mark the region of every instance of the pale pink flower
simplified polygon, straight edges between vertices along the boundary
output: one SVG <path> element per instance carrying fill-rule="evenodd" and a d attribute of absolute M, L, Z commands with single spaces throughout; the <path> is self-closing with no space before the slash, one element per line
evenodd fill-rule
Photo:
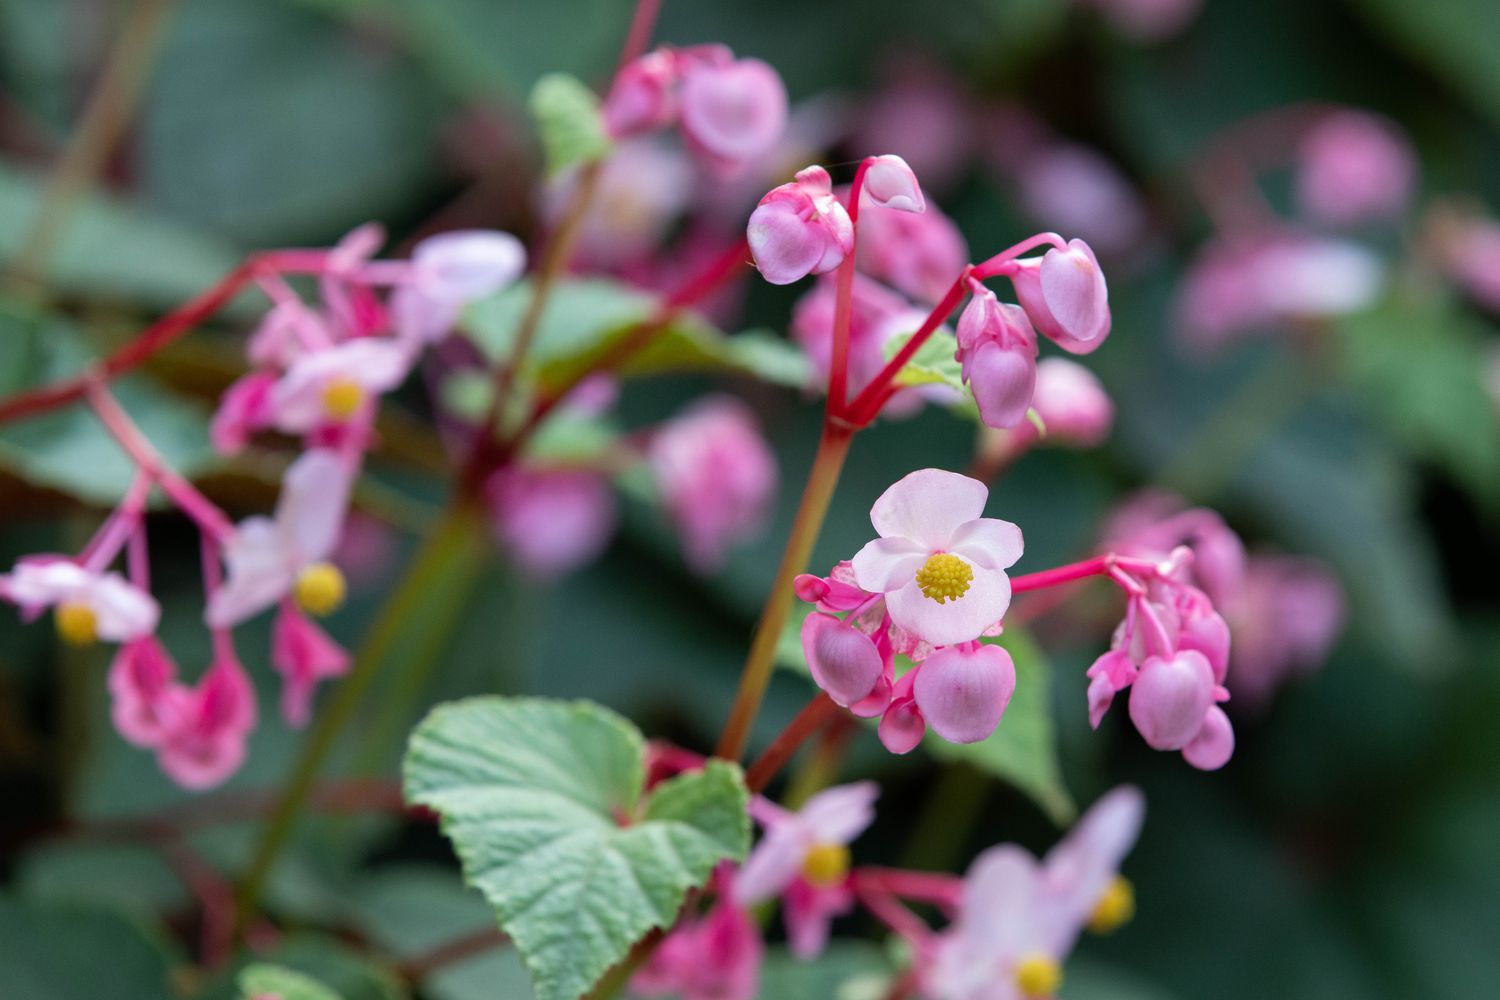
<path fill-rule="evenodd" d="M 867 544 L 851 561 L 857 584 L 868 592 L 884 594 L 892 622 L 935 646 L 973 641 L 1002 618 L 1010 601 L 1010 582 L 1004 571 L 1020 557 L 1023 547 L 1020 529 L 1010 522 L 981 517 L 989 491 L 980 481 L 942 470 L 928 469 L 913 472 L 889 488 L 875 503 L 870 516 L 879 538 Z"/>
<path fill-rule="evenodd" d="M 826 942 L 830 920 L 853 907 L 853 895 L 848 885 L 849 845 L 874 819 L 874 801 L 880 791 L 873 781 L 832 787 L 814 795 L 796 812 L 791 812 L 760 798 L 752 800 L 751 811 L 765 832 L 734 879 L 733 895 L 736 902 L 747 907 L 781 896 L 791 950 L 803 958 L 819 953 Z"/>
<path fill-rule="evenodd" d="M 889 83 L 873 96 L 860 115 L 853 144 L 856 151 L 875 150 L 890 151 L 903 157 L 929 184 L 941 188 L 949 186 L 965 168 L 974 148 L 974 134 L 968 97 L 959 81 L 942 67 L 915 61 L 905 61 L 891 68 Z"/>
<path fill-rule="evenodd" d="M 1012 278 L 1018 298 L 1037 331 L 1072 353 L 1085 354 L 1097 349 L 1105 340 L 1111 327 L 1106 280 L 1092 250 L 1083 240 L 1073 239 L 1065 248 L 1051 247 L 1041 258 L 1026 258 L 1016 261 Z"/>
<path fill-rule="evenodd" d="M 770 151 L 779 140 L 786 125 L 789 100 L 780 77 L 772 67 L 759 59 L 745 58 L 726 63 L 694 62 L 683 71 L 679 99 L 680 126 L 686 145 L 709 166 L 720 173 L 730 173 Z"/>
<path fill-rule="evenodd" d="M 1319 561 L 1308 558 L 1257 555 L 1247 559 L 1241 593 L 1224 608 L 1234 633 L 1233 664 L 1236 704 L 1252 709 L 1264 708 L 1277 688 L 1293 677 L 1320 669 L 1341 630 L 1345 613 L 1343 589 L 1331 571 Z"/>
<path fill-rule="evenodd" d="M 646 455 L 664 504 L 681 538 L 687 562 L 702 572 L 720 566 L 730 545 L 751 538 L 760 529 L 775 493 L 777 478 L 775 456 L 759 430 L 753 414 L 744 404 L 728 396 L 713 396 L 698 401 L 681 414 L 659 427 L 652 435 Z"/>
<path fill-rule="evenodd" d="M 1401 215 L 1410 202 L 1416 177 L 1416 159 L 1408 140 L 1391 121 L 1374 114 L 1353 109 L 1331 114 L 1316 124 L 1304 137 L 1298 148 L 1297 198 L 1303 210 L 1318 221 L 1341 226 Z"/>
<path fill-rule="evenodd" d="M 976 859 L 965 876 L 960 910 L 955 920 L 939 935 L 928 959 L 918 968 L 921 993 L 926 1000 L 1030 1000 L 1051 995 L 1062 979 L 1061 967 L 1113 884 L 1120 863 L 1137 838 L 1144 814 L 1144 801 L 1136 789 L 1122 786 L 1104 796 L 1081 818 L 1069 835 L 1040 862 L 1018 845 L 1005 844 L 987 850 Z"/>
<path fill-rule="evenodd" d="M 1030 217 L 1047 228 L 1078 234 L 1106 255 L 1126 252 L 1139 244 L 1147 229 L 1147 212 L 1138 194 L 1114 164 L 1093 149 L 1072 143 L 1058 142 L 1048 144 L 1023 160 L 1018 175 L 1020 197 Z"/>
<path fill-rule="evenodd" d="M 621 68 L 601 108 L 605 127 L 611 136 L 621 139 L 667 127 L 677 118 L 676 88 L 679 77 L 679 58 L 676 51 L 665 47 L 645 54 Z M 724 58 L 731 58 L 728 49 L 723 49 Z"/>
<path fill-rule="evenodd" d="M 774 284 L 790 284 L 810 274 L 822 274 L 837 268 L 854 248 L 853 227 L 846 210 L 833 193 L 829 175 L 821 166 L 810 166 L 798 172 L 794 181 L 773 189 L 763 197 L 748 221 L 747 236 L 752 254 L 765 279 Z"/>
<path fill-rule="evenodd" d="M 275 427 L 288 433 L 307 434 L 325 427 L 343 425 L 357 415 L 368 411 L 375 397 L 396 387 L 404 380 L 415 357 L 409 346 L 395 341 L 361 337 L 304 355 L 291 366 L 271 390 L 269 404 Z"/>
<path fill-rule="evenodd" d="M 857 257 L 861 271 L 896 288 L 917 300 L 933 305 L 944 296 L 968 263 L 968 247 L 956 224 L 936 206 L 928 204 L 922 212 L 880 206 L 870 188 L 868 173 L 861 200 Z"/>
<path fill-rule="evenodd" d="M 1144 489 L 1119 506 L 1104 523 L 1101 548 L 1115 553 L 1159 561 L 1167 560 L 1178 546 L 1188 546 L 1194 553 L 1192 563 L 1184 568 L 1188 581 L 1202 589 L 1216 606 L 1228 606 L 1237 600 L 1244 581 L 1246 558 L 1243 542 L 1219 514 L 1207 508 L 1189 508 L 1183 498 L 1166 491 Z"/>
<path fill-rule="evenodd" d="M 604 550 L 612 536 L 617 518 L 615 497 L 609 483 L 601 475 L 585 470 L 536 470 L 514 467 L 497 470 L 488 482 L 485 495 L 493 529 L 500 542 L 522 568 L 536 577 L 555 578 L 593 560 Z"/>
<path fill-rule="evenodd" d="M 271 425 L 274 419 L 274 410 L 271 403 L 272 392 L 278 381 L 277 375 L 271 371 L 255 370 L 239 378 L 226 389 L 213 416 L 209 430 L 209 439 L 216 451 L 227 455 L 239 452 L 256 432 Z"/>
<path fill-rule="evenodd" d="M 957 359 L 961 362 L 963 380 L 968 383 L 983 422 L 989 427 L 1010 428 L 1022 422 L 1031 406 L 1037 380 L 1036 335 L 1024 310 L 1017 306 L 1002 302 L 979 281 L 970 278 L 971 299 L 957 322 Z"/>
<path fill-rule="evenodd" d="M 351 471 L 339 455 L 329 450 L 313 449 L 303 454 L 288 468 L 273 518 L 258 516 L 242 521 L 224 547 L 227 581 L 210 597 L 205 618 L 210 627 L 231 627 L 274 605 L 294 589 L 305 572 L 324 563 L 337 544 L 347 510 L 351 485 Z"/>
<path fill-rule="evenodd" d="M 600 268 L 616 268 L 637 263 L 656 250 L 669 226 L 688 208 L 695 194 L 692 165 L 680 151 L 648 137 L 619 144 L 602 166 L 590 206 L 578 228 L 578 260 Z M 550 223 L 559 222 L 576 189 L 578 173 L 575 169 L 558 177 L 546 187 L 543 209 Z"/>
<path fill-rule="evenodd" d="M 1034 392 L 1031 405 L 1041 419 L 1046 430 L 1047 443 L 1083 448 L 1096 446 L 1104 441 L 1111 431 L 1114 415 L 1114 405 L 1097 376 L 1084 366 L 1065 358 L 1049 357 L 1038 362 Z"/>
<path fill-rule="evenodd" d="M 391 295 L 391 309 L 398 335 L 420 344 L 433 343 L 451 331 L 465 306 L 499 291 L 516 281 L 525 269 L 527 254 L 521 242 L 509 233 L 490 230 L 457 230 L 430 236 L 418 242 L 412 250 L 409 274 Z M 373 377 L 362 387 L 371 392 L 382 392 L 399 384 L 400 376 L 389 384 Z M 367 365 L 393 364 L 383 359 L 364 361 Z M 403 377 L 410 360 L 398 368 Z"/>
<path fill-rule="evenodd" d="M 82 642 L 98 639 L 110 642 L 127 642 L 154 633 L 160 614 L 159 606 L 151 595 L 114 572 L 99 572 L 84 567 L 68 558 L 56 556 L 33 557 L 20 559 L 9 574 L 0 575 L 0 597 L 17 605 L 29 619 L 48 609 L 56 609 L 59 616 L 59 628 L 67 639 Z"/>
<path fill-rule="evenodd" d="M 272 627 L 271 644 L 271 666 L 283 676 L 281 707 L 283 718 L 294 728 L 304 727 L 310 719 L 313 699 L 318 683 L 322 680 L 343 675 L 351 665 L 351 655 L 312 621 L 290 599 L 283 599 Z"/>
<path fill-rule="evenodd" d="M 643 997 L 674 997 L 680 1000 L 752 1000 L 759 994 L 759 974 L 764 948 L 759 929 L 751 915 L 726 893 L 721 893 L 706 915 L 685 917 L 666 937 L 630 981 L 630 994 Z"/>

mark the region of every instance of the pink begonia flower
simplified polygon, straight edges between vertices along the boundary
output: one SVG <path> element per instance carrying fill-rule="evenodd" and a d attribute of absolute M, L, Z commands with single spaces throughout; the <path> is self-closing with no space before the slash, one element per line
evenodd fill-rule
<path fill-rule="evenodd" d="M 491 523 L 498 540 L 526 572 L 545 579 L 555 578 L 591 561 L 603 552 L 614 532 L 617 517 L 615 496 L 606 478 L 586 470 L 542 471 L 510 466 L 496 471 L 488 482 L 485 493 Z"/>
<path fill-rule="evenodd" d="M 775 493 L 777 478 L 776 457 L 760 432 L 750 408 L 730 396 L 708 396 L 655 430 L 647 447 L 647 458 L 665 507 L 679 533 L 687 562 L 701 572 L 719 567 L 731 545 L 751 538 L 760 529 Z"/>
<path fill-rule="evenodd" d="M 814 681 L 835 703 L 846 707 L 856 704 L 871 694 L 881 677 L 884 665 L 875 641 L 866 634 L 830 615 L 814 613 L 807 616 L 801 629 L 802 648 Z"/>
<path fill-rule="evenodd" d="M 1251 556 L 1247 561 L 1240 595 L 1224 607 L 1234 635 L 1232 663 L 1235 680 L 1235 705 L 1255 711 L 1264 708 L 1277 688 L 1296 675 L 1307 673 L 1321 667 L 1341 630 L 1345 613 L 1343 589 L 1327 566 L 1314 559 L 1283 556 Z"/>
<path fill-rule="evenodd" d="M 752 801 L 751 812 L 764 828 L 764 834 L 734 879 L 733 895 L 736 902 L 747 907 L 779 896 L 783 897 L 783 915 L 793 953 L 804 958 L 818 954 L 826 943 L 830 919 L 849 910 L 855 901 L 848 883 L 849 857 L 848 846 L 874 819 L 873 805 L 880 788 L 872 781 L 832 787 L 814 795 L 795 814 L 758 797 Z"/>
<path fill-rule="evenodd" d="M 867 544 L 851 561 L 857 584 L 868 592 L 884 594 L 892 622 L 935 646 L 973 641 L 1002 618 L 1010 602 L 1010 582 L 1004 571 L 1023 554 L 1021 529 L 1009 522 L 981 517 L 989 491 L 982 482 L 937 468 L 914 471 L 887 489 L 872 507 L 871 519 L 879 538 Z"/>
<path fill-rule="evenodd" d="M 1220 769 L 1231 759 L 1235 746 L 1235 738 L 1232 726 L 1224 711 L 1216 705 L 1209 709 L 1196 735 L 1182 749 L 1182 755 L 1187 762 L 1199 770 L 1210 771 Z"/>
<path fill-rule="evenodd" d="M 215 661 L 193 689 L 176 684 L 164 693 L 161 713 L 169 720 L 163 740 L 157 745 L 158 762 L 165 773 L 184 788 L 200 790 L 220 784 L 239 768 L 245 758 L 247 735 L 255 727 L 256 709 L 254 690 L 242 666 L 231 656 L 222 656 Z"/>
<path fill-rule="evenodd" d="M 675 997 L 681 1000 L 753 1000 L 759 993 L 759 974 L 764 948 L 759 928 L 750 914 L 726 893 L 721 894 L 706 915 L 684 918 L 652 953 L 644 965 L 630 978 L 630 994 L 643 997 Z"/>
<path fill-rule="evenodd" d="M 168 733 L 169 719 L 163 712 L 165 694 L 177 681 L 177 666 L 156 636 L 148 635 L 122 644 L 111 662 L 107 684 L 111 697 L 111 718 L 116 729 L 125 740 L 137 746 L 150 748 L 159 745 Z"/>
<path fill-rule="evenodd" d="M 917 669 L 912 694 L 926 722 L 942 737 L 952 743 L 964 744 L 981 742 L 994 733 L 1014 691 L 1016 680 L 1014 664 L 1009 653 L 999 646 L 975 644 L 941 649 L 924 659 Z"/>
<path fill-rule="evenodd" d="M 669 48 L 662 48 L 645 54 L 621 68 L 601 109 L 605 129 L 614 138 L 621 139 L 650 132 L 670 125 L 677 117 L 676 89 L 679 77 L 678 53 Z"/>
<path fill-rule="evenodd" d="M 205 620 L 211 628 L 232 627 L 270 607 L 295 589 L 310 570 L 321 570 L 338 541 L 347 510 L 351 486 L 351 471 L 337 453 L 328 450 L 315 449 L 306 452 L 287 469 L 273 519 L 259 516 L 242 520 L 224 548 L 228 579 L 209 599 Z"/>
<path fill-rule="evenodd" d="M 1416 158 L 1408 140 L 1393 123 L 1383 117 L 1363 111 L 1347 110 L 1329 115 L 1313 127 L 1299 144 L 1296 189 L 1299 205 L 1311 218 L 1333 225 L 1352 225 L 1371 220 L 1399 216 L 1410 203 L 1416 176 Z"/>
<path fill-rule="evenodd" d="M 1119 33 L 1136 42 L 1153 42 L 1163 40 L 1181 32 L 1197 15 L 1204 0 L 1086 0 L 1098 9 Z"/>
<path fill-rule="evenodd" d="M 1132 496 L 1112 513 L 1102 528 L 1101 550 L 1158 561 L 1166 560 L 1178 546 L 1185 545 L 1192 549 L 1195 557 L 1187 571 L 1191 582 L 1202 589 L 1217 606 L 1229 606 L 1237 599 L 1244 582 L 1246 557 L 1242 541 L 1217 513 L 1206 508 L 1189 508 L 1182 498 L 1166 491 L 1144 490 Z"/>
<path fill-rule="evenodd" d="M 680 129 L 688 147 L 710 167 L 721 174 L 732 173 L 772 149 L 785 129 L 788 111 L 788 97 L 782 79 L 771 66 L 758 59 L 748 58 L 726 63 L 694 62 L 683 71 L 679 96 Z"/>
<path fill-rule="evenodd" d="M 1036 335 L 1026 314 L 1020 307 L 1003 303 L 979 281 L 970 278 L 971 300 L 961 314 L 956 328 L 957 358 L 962 366 L 962 377 L 971 389 L 982 420 L 988 427 L 1011 428 L 1022 422 L 1031 406 L 1037 380 Z"/>
<path fill-rule="evenodd" d="M 277 382 L 271 391 L 269 404 L 276 428 L 288 433 L 307 434 L 324 427 L 344 424 L 372 404 L 372 398 L 397 387 L 405 378 L 416 356 L 409 347 L 399 342 L 363 337 L 335 345 L 300 357 Z"/>
<path fill-rule="evenodd" d="M 1087 448 L 1098 445 L 1108 437 L 1113 425 L 1114 405 L 1097 376 L 1084 366 L 1065 358 L 1049 357 L 1037 363 L 1035 388 L 1031 405 L 1043 422 L 1048 443 Z"/>
<path fill-rule="evenodd" d="M 116 573 L 90 570 L 65 557 L 28 557 L 19 560 L 9 574 L 0 575 L 0 597 L 17 605 L 29 619 L 50 608 L 55 610 L 59 631 L 68 641 L 83 645 L 93 641 L 126 642 L 146 636 L 155 631 L 160 615 L 159 605 L 151 595 Z"/>
<path fill-rule="evenodd" d="M 766 280 L 774 284 L 790 284 L 810 274 L 822 274 L 836 269 L 854 248 L 853 227 L 846 210 L 833 193 L 829 175 L 821 166 L 810 166 L 796 173 L 796 180 L 768 191 L 751 215 L 747 227 L 747 239 L 756 264 Z"/>
<path fill-rule="evenodd" d="M 1066 249 L 1050 248 L 1041 258 L 1024 258 L 1015 262 L 1016 268 L 1012 277 L 1018 299 L 1037 331 L 1072 353 L 1085 354 L 1097 349 L 1105 340 L 1111 327 L 1106 280 L 1091 248 L 1080 239 L 1070 240 Z"/>
<path fill-rule="evenodd" d="M 869 158 L 865 164 L 861 201 L 867 198 L 874 206 L 907 213 L 923 213 L 926 209 L 926 203 L 916 176 L 912 169 L 900 156 L 893 154 L 883 154 Z"/>
<path fill-rule="evenodd" d="M 1129 710 L 1130 718 L 1149 746 L 1158 750 L 1179 750 L 1192 741 L 1204 724 L 1205 715 L 1213 704 L 1214 675 L 1207 659 L 1199 651 L 1181 650 L 1173 657 L 1157 656 L 1148 658 L 1141 666 L 1130 689 Z"/>
<path fill-rule="evenodd" d="M 946 294 L 968 262 L 968 247 L 956 224 L 933 204 L 920 213 L 881 206 L 873 200 L 867 173 L 866 186 L 861 197 L 857 259 L 862 272 L 897 289 L 921 302 L 934 304 Z"/>
<path fill-rule="evenodd" d="M 1385 274 L 1380 260 L 1366 248 L 1345 241 L 1280 233 L 1228 243 L 1209 243 L 1189 268 L 1173 308 L 1179 334 L 1190 347 L 1211 351 L 1246 334 L 1291 322 L 1325 320 L 1356 312 L 1370 305 L 1381 291 Z"/>
<path fill-rule="evenodd" d="M 255 432 L 271 425 L 274 418 L 274 410 L 271 404 L 272 392 L 278 381 L 277 374 L 264 370 L 255 370 L 239 378 L 226 389 L 214 414 L 209 429 L 210 442 L 220 454 L 233 455 L 243 449 Z"/>
<path fill-rule="evenodd" d="M 650 137 L 619 143 L 600 169 L 593 199 L 577 230 L 577 261 L 598 268 L 618 268 L 640 263 L 640 259 L 656 252 L 669 227 L 690 205 L 695 195 L 692 165 L 680 151 Z M 572 169 L 549 183 L 544 193 L 543 214 L 554 228 L 560 221 L 576 189 L 579 171 Z"/>
<path fill-rule="evenodd" d="M 921 995 L 928 1000 L 1034 1000 L 1053 996 L 1062 979 L 1062 966 L 1083 928 L 1092 924 L 1102 907 L 1129 910 L 1109 897 L 1119 893 L 1118 866 L 1137 838 L 1144 814 L 1144 801 L 1136 788 L 1120 787 L 1102 797 L 1077 823 L 1074 828 L 1041 862 L 1017 845 L 1005 844 L 987 850 L 977 858 L 966 873 L 959 915 L 938 937 L 931 955 L 918 969 Z M 1128 913 L 1106 915 L 1117 918 L 1100 924 L 1119 923 Z"/>
<path fill-rule="evenodd" d="M 351 655 L 333 640 L 289 599 L 283 599 L 272 627 L 271 644 L 271 665 L 283 678 L 281 709 L 283 717 L 290 726 L 301 729 L 310 721 L 313 699 L 317 685 L 322 680 L 343 675 L 351 665 Z"/>
<path fill-rule="evenodd" d="M 1030 218 L 1050 229 L 1078 234 L 1105 255 L 1122 253 L 1136 247 L 1144 237 L 1148 223 L 1146 209 L 1135 189 L 1114 164 L 1093 149 L 1071 143 L 1049 143 L 1023 160 L 1017 177 L 1022 201 Z"/>
<path fill-rule="evenodd" d="M 490 230 L 457 230 L 430 236 L 418 242 L 412 250 L 409 276 L 391 295 L 391 309 L 398 335 L 421 344 L 433 343 L 450 332 L 466 305 L 500 291 L 518 279 L 525 269 L 527 254 L 521 242 L 509 233 Z M 399 377 L 389 385 L 365 384 L 364 389 L 378 393 L 399 383 Z"/>
<path fill-rule="evenodd" d="M 310 345 L 330 345 L 337 339 L 324 316 L 299 299 L 287 299 L 275 303 L 265 314 L 249 336 L 247 343 L 247 356 L 252 364 L 269 368 L 284 369 L 308 352 Z"/>

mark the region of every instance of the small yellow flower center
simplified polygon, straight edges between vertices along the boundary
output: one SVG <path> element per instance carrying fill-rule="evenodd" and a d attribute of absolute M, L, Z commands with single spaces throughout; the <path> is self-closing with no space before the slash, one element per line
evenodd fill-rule
<path fill-rule="evenodd" d="M 344 577 L 338 568 L 329 563 L 321 562 L 307 567 L 297 579 L 294 591 L 295 600 L 305 610 L 314 615 L 326 615 L 337 609 L 345 599 L 346 585 Z"/>
<path fill-rule="evenodd" d="M 336 378 L 328 382 L 323 389 L 322 398 L 325 412 L 331 419 L 339 421 L 346 420 L 355 414 L 365 400 L 365 391 L 357 382 L 346 378 Z"/>
<path fill-rule="evenodd" d="M 830 886 L 842 883 L 848 873 L 850 862 L 850 851 L 845 845 L 834 843 L 821 843 L 813 846 L 806 855 L 803 866 L 803 877 L 810 883 L 816 886 Z"/>
<path fill-rule="evenodd" d="M 940 604 L 963 597 L 968 591 L 973 578 L 973 569 L 965 560 L 951 553 L 939 553 L 931 556 L 916 574 L 915 580 L 924 595 Z"/>
<path fill-rule="evenodd" d="M 97 638 L 97 616 L 93 609 L 84 603 L 68 602 L 57 606 L 55 610 L 55 624 L 58 633 L 63 640 L 72 645 L 84 646 L 94 643 Z"/>
<path fill-rule="evenodd" d="M 1121 876 L 1115 876 L 1099 899 L 1091 915 L 1088 927 L 1094 934 L 1110 934 L 1131 920 L 1135 910 L 1134 888 L 1130 881 Z"/>
<path fill-rule="evenodd" d="M 1042 954 L 1031 954 L 1018 961 L 1014 971 L 1016 984 L 1023 995 L 1029 998 L 1049 998 L 1055 995 L 1062 982 L 1062 974 L 1060 966 L 1054 959 Z"/>

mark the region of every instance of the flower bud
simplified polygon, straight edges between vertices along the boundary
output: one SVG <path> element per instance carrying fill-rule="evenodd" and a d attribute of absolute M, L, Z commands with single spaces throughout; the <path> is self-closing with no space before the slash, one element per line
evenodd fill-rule
<path fill-rule="evenodd" d="M 874 204 L 895 210 L 912 213 L 922 213 L 925 209 L 925 201 L 914 172 L 902 158 L 892 153 L 871 158 L 866 167 L 862 190 Z"/>
<path fill-rule="evenodd" d="M 1038 331 L 1072 353 L 1085 354 L 1097 349 L 1108 335 L 1111 323 L 1105 278 L 1091 249 L 1082 240 L 1069 241 L 1067 249 L 1051 248 L 1042 257 L 1019 260 L 1013 278 L 1018 299 Z"/>
<path fill-rule="evenodd" d="M 1144 663 L 1132 686 L 1129 707 L 1131 720 L 1148 744 L 1158 750 L 1181 750 L 1197 735 L 1203 724 L 1204 717 L 1213 702 L 1214 675 L 1207 660 L 1200 652 L 1184 649 L 1172 657 L 1154 656 Z"/>
<path fill-rule="evenodd" d="M 1114 405 L 1096 376 L 1087 368 L 1065 358 L 1049 357 L 1038 362 L 1035 385 L 1031 406 L 1036 410 L 1045 427 L 1048 441 L 1082 447 L 1090 447 L 1101 443 L 1111 431 L 1114 414 Z"/>
<path fill-rule="evenodd" d="M 919 666 L 913 688 L 915 699 L 924 717 L 943 738 L 955 743 L 975 743 L 986 739 L 994 732 L 1013 694 L 1016 682 L 1014 664 L 1008 652 L 996 645 L 980 645 L 971 649 L 948 647 L 935 652 Z"/>
<path fill-rule="evenodd" d="M 800 171 L 793 182 L 779 186 L 764 196 L 748 221 L 747 234 L 752 256 L 765 279 L 774 284 L 790 284 L 810 274 L 821 274 L 836 269 L 854 248 L 853 228 L 845 208 L 833 197 L 829 175 L 821 167 L 813 166 Z"/>
<path fill-rule="evenodd" d="M 926 725 L 923 715 L 913 696 L 913 686 L 918 671 L 908 671 L 895 685 L 890 703 L 883 714 L 877 729 L 878 737 L 887 750 L 898 755 L 908 753 L 920 743 L 925 733 Z"/>
<path fill-rule="evenodd" d="M 679 94 L 679 118 L 682 134 L 692 150 L 722 172 L 732 172 L 748 162 L 769 153 L 782 136 L 787 121 L 788 97 L 780 77 L 772 67 L 759 59 L 741 59 L 725 64 L 706 63 L 690 66 L 684 73 Z"/>
<path fill-rule="evenodd" d="M 803 651 L 815 682 L 838 704 L 846 707 L 861 701 L 873 692 L 881 676 L 882 660 L 873 640 L 867 635 L 831 616 L 813 612 L 804 621 L 801 632 Z"/>
<path fill-rule="evenodd" d="M 1217 770 L 1225 765 L 1233 754 L 1235 742 L 1232 725 L 1223 710 L 1216 705 L 1208 710 L 1198 733 L 1182 750 L 1183 758 L 1195 768 L 1207 771 Z"/>

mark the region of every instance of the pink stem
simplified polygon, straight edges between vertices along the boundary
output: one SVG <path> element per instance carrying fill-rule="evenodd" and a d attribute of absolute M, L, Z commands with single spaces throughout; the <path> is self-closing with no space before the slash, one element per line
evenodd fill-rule
<path fill-rule="evenodd" d="M 879 372 L 848 407 L 844 415 L 848 421 L 858 427 L 867 426 L 878 414 L 895 378 L 922 345 L 953 311 L 966 293 L 966 281 L 972 270 L 967 265 L 945 295 L 899 352 Z"/>
<path fill-rule="evenodd" d="M 827 412 L 832 415 L 845 416 L 845 411 L 848 376 L 848 361 L 852 307 L 852 286 L 855 278 L 858 231 L 858 216 L 863 183 L 872 158 L 866 158 L 860 162 L 851 185 L 847 211 L 851 224 L 851 243 L 849 252 L 839 267 L 836 280 L 836 292 Z"/>
<path fill-rule="evenodd" d="M 644 53 L 654 31 L 660 7 L 660 0 L 638 0 L 621 54 L 616 74 Z"/>
<path fill-rule="evenodd" d="M 891 894 L 861 882 L 856 878 L 854 885 L 856 895 L 867 910 L 890 929 L 915 946 L 926 940 L 931 934 L 929 928 Z"/>
<path fill-rule="evenodd" d="M 1059 249 L 1066 249 L 1067 241 L 1057 234 L 1050 232 L 1043 232 L 1034 235 L 1000 252 L 974 268 L 975 276 L 982 280 L 1007 273 L 1009 263 L 1027 251 L 1043 245 L 1050 245 Z"/>
<path fill-rule="evenodd" d="M 143 529 L 132 534 L 129 540 L 129 549 L 127 554 L 129 578 L 134 585 L 144 591 L 150 591 L 150 575 L 149 552 L 146 534 Z"/>
<path fill-rule="evenodd" d="M 1047 570 L 1011 578 L 1012 593 L 1016 594 L 1060 585 L 1093 576 L 1108 575 L 1115 565 L 1117 557 L 1111 553 L 1086 560 Z"/>
<path fill-rule="evenodd" d="M 77 561 L 90 571 L 99 572 L 109 565 L 139 526 L 143 516 L 152 481 L 147 473 L 140 471 L 133 480 L 120 504 L 79 554 Z"/>
<path fill-rule="evenodd" d="M 950 911 L 957 909 L 961 902 L 963 885 L 962 879 L 954 875 L 880 867 L 864 867 L 854 873 L 855 880 L 860 884 L 904 898 L 933 904 Z"/>

